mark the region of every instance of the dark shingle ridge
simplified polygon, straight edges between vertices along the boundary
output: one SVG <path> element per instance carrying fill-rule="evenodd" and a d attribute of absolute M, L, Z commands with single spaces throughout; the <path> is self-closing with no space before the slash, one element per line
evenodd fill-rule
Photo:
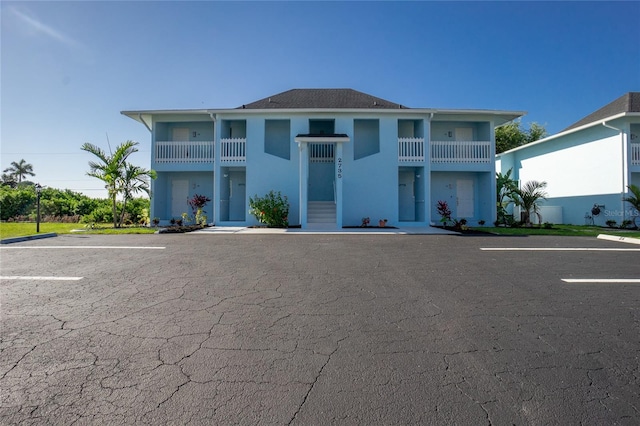
<path fill-rule="evenodd" d="M 351 89 L 292 89 L 242 106 L 238 109 L 355 109 L 407 109 L 404 106 Z"/>
<path fill-rule="evenodd" d="M 596 122 L 621 113 L 630 112 L 640 112 L 640 92 L 629 92 L 571 125 L 563 130 L 562 132 L 577 128 L 581 126 Z"/>

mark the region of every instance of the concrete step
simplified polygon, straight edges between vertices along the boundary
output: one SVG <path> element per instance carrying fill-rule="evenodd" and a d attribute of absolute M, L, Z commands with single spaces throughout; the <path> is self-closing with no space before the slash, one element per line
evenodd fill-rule
<path fill-rule="evenodd" d="M 334 201 L 311 201 L 308 203 L 307 218 L 307 223 L 336 223 L 336 207 Z"/>

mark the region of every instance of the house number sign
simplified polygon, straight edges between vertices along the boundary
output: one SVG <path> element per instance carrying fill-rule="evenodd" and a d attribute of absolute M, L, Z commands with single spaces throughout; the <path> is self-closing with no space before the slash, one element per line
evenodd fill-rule
<path fill-rule="evenodd" d="M 337 175 L 338 179 L 341 179 L 343 170 L 342 167 L 343 166 L 342 159 L 340 156 L 337 160 Z"/>

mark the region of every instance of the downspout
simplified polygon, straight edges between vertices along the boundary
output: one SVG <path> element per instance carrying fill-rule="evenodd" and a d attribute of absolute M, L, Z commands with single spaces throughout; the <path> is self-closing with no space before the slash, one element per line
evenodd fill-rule
<path fill-rule="evenodd" d="M 216 181 L 219 180 L 219 170 L 216 170 L 215 154 L 216 140 L 215 142 L 216 136 L 217 119 L 215 114 L 209 111 L 209 115 L 212 121 L 214 126 L 213 137 L 213 151 L 214 159 L 213 157 L 214 162 L 213 181 L 213 190 L 212 194 L 213 198 L 212 220 L 210 221 L 215 227 L 216 221 L 216 204 L 218 204 L 216 201 Z"/>
<path fill-rule="evenodd" d="M 621 142 L 621 149 L 622 181 L 622 185 L 621 198 L 624 198 L 624 193 L 625 195 L 627 185 L 626 184 L 627 179 L 626 168 L 625 147 L 624 130 L 620 129 L 607 124 L 605 120 L 602 123 L 603 126 L 616 131 L 620 132 Z M 626 219 L 625 202 L 621 201 L 622 219 L 623 223 Z"/>
<path fill-rule="evenodd" d="M 432 219 L 431 214 L 431 148 L 432 131 L 431 124 L 435 113 L 430 111 L 428 119 L 428 133 L 429 137 L 425 148 L 425 166 L 423 183 L 424 187 L 422 196 L 424 200 L 424 223 L 428 226 L 434 226 L 435 224 Z"/>
<path fill-rule="evenodd" d="M 138 114 L 138 119 L 148 130 L 151 134 L 151 141 L 152 143 L 151 152 L 152 150 L 151 157 L 154 162 L 155 150 L 155 136 L 153 133 L 152 129 L 146 122 L 142 117 L 141 113 Z M 155 208 L 154 207 L 151 199 L 152 195 L 150 195 L 149 200 L 150 204 L 149 207 L 149 212 L 150 220 L 154 217 L 154 213 Z M 155 179 L 150 179 L 150 186 L 151 194 L 155 194 Z"/>

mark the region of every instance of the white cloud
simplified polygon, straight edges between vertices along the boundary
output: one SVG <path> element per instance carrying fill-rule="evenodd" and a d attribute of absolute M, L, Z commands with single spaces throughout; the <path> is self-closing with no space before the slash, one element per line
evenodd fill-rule
<path fill-rule="evenodd" d="M 28 15 L 20 11 L 13 7 L 10 7 L 12 13 L 25 23 L 32 30 L 38 33 L 44 34 L 44 35 L 69 46 L 78 47 L 82 45 L 75 40 L 67 36 L 61 32 Z"/>

